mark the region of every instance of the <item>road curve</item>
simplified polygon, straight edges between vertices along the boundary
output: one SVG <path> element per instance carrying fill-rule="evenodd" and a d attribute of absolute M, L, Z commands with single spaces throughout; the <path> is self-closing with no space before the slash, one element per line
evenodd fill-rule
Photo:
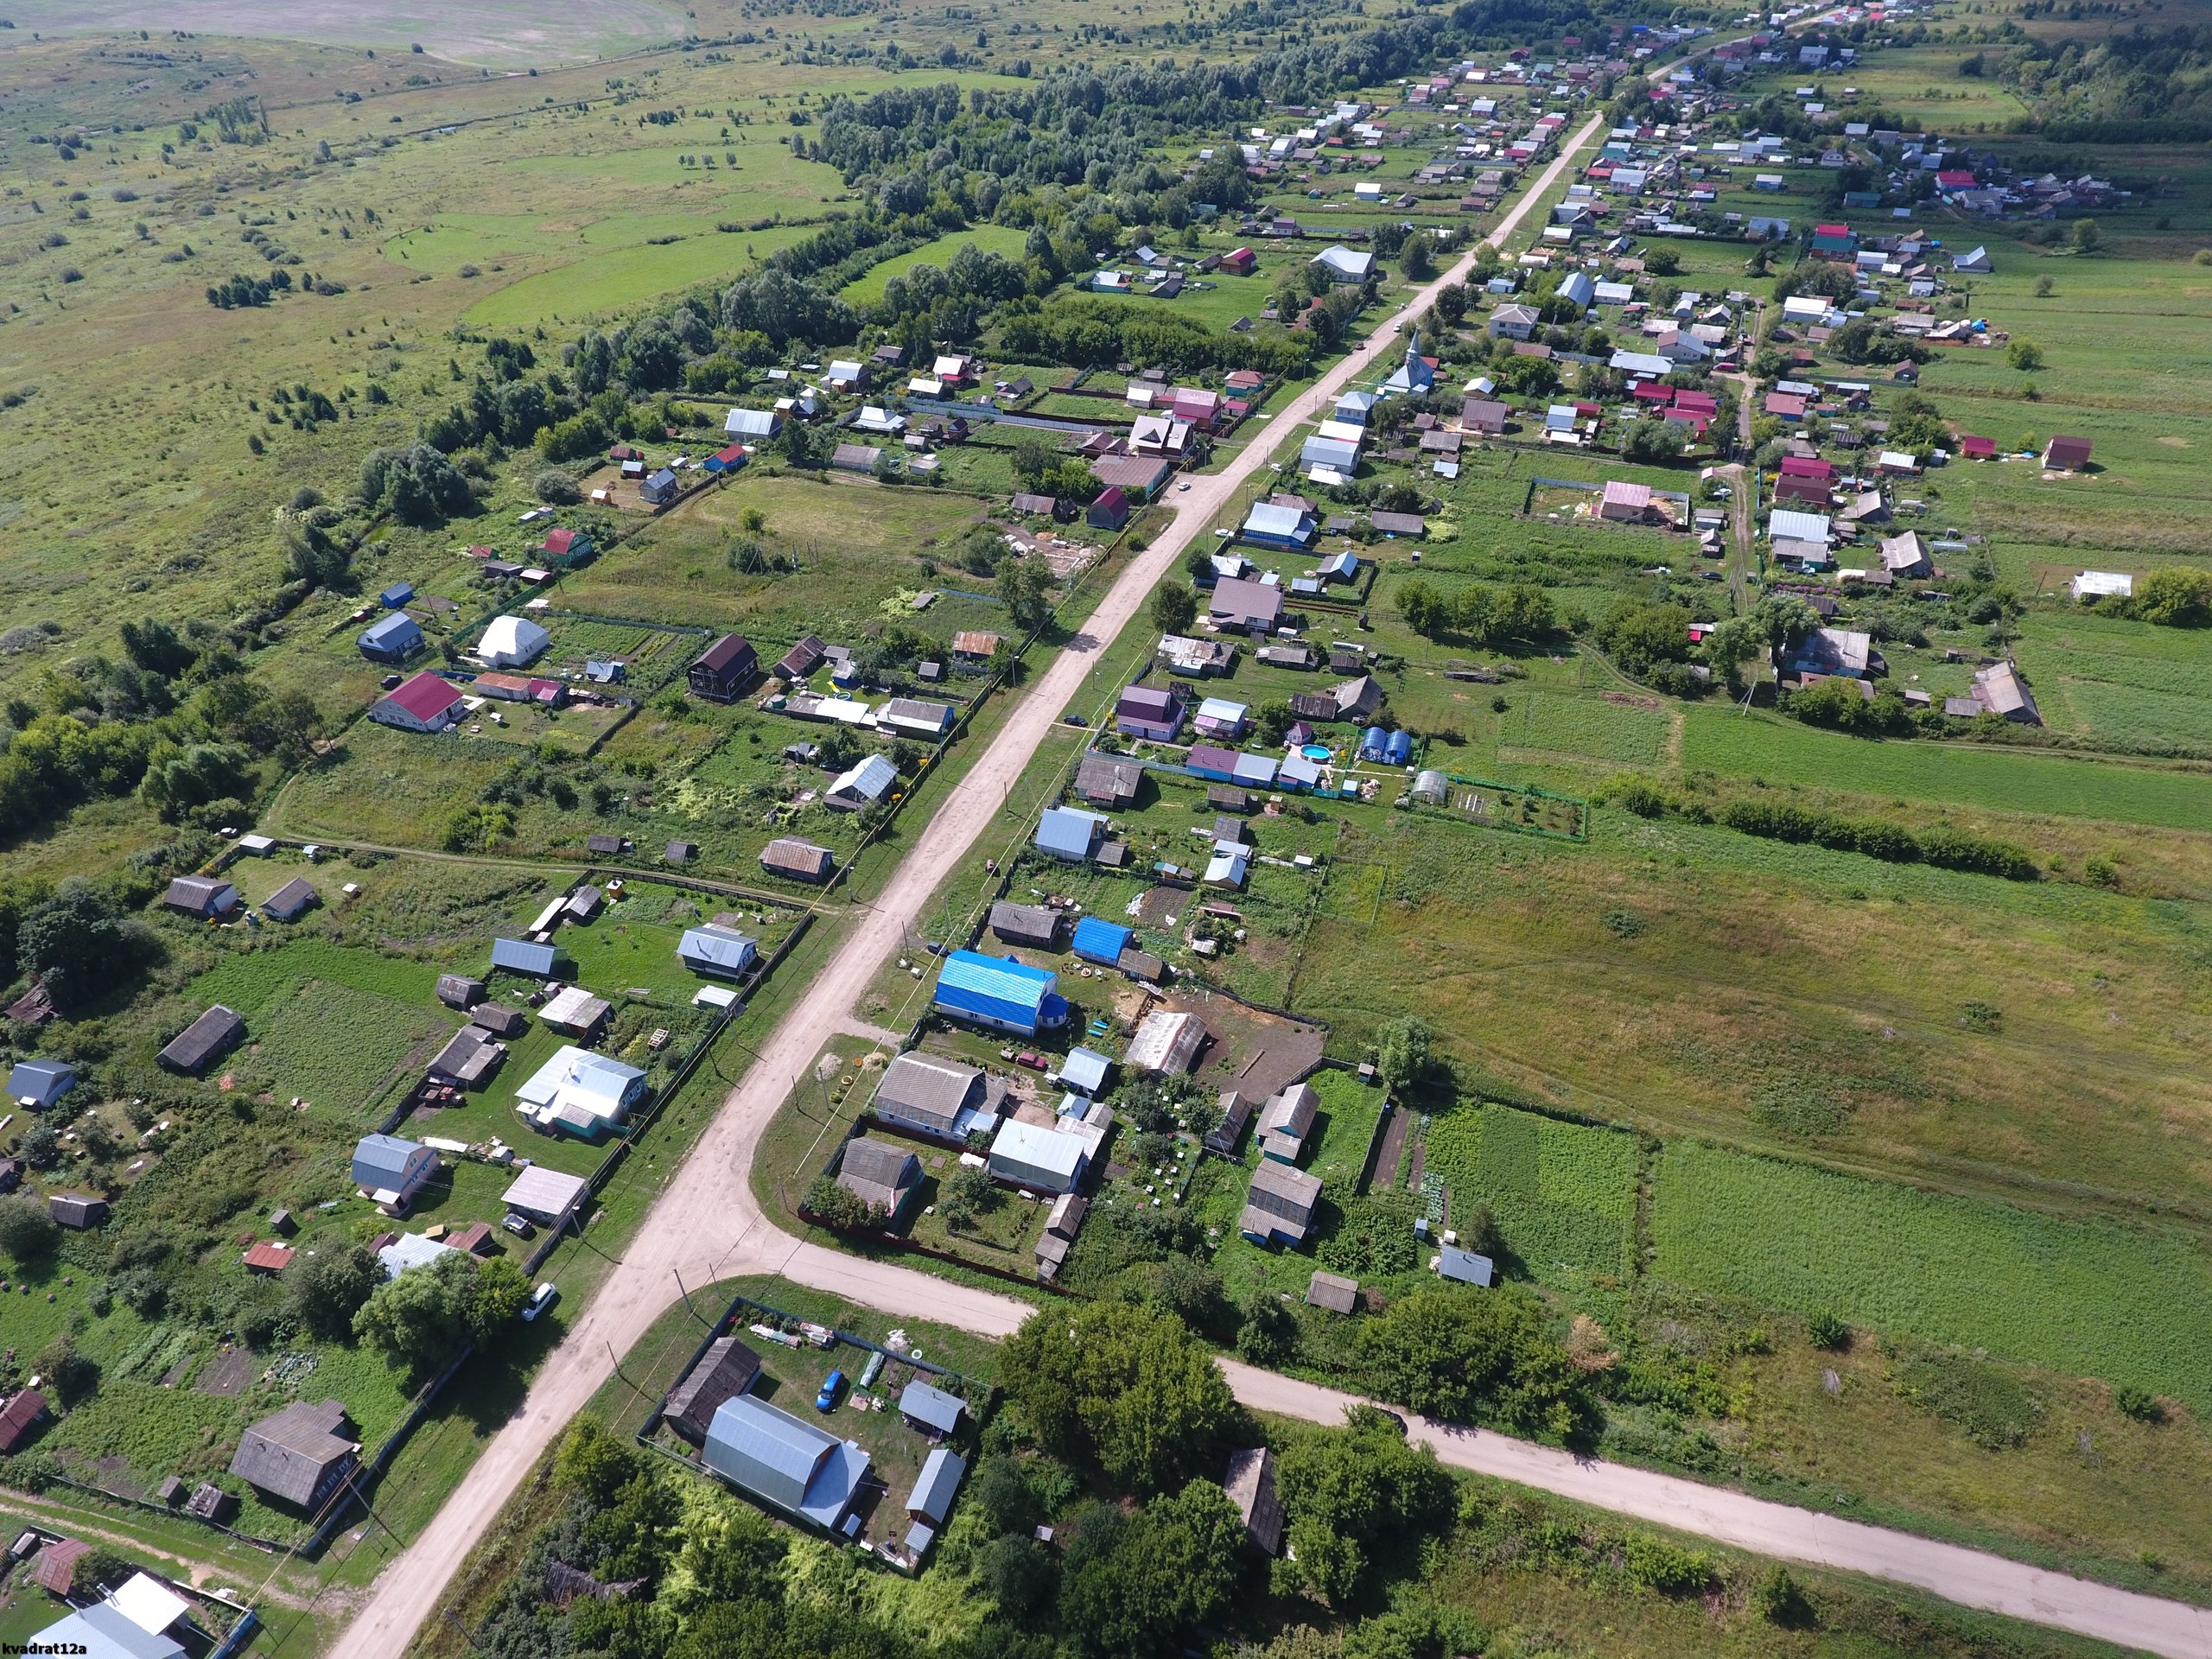
<path fill-rule="evenodd" d="M 853 1011 L 943 880 L 973 849 L 1061 711 L 1079 696 L 1091 668 L 1193 541 L 1210 537 L 1222 511 L 1283 442 L 1401 344 L 1381 329 L 1258 429 L 1222 474 L 1193 479 L 1169 526 L 1122 571 L 1084 628 L 1018 704 L 983 754 L 937 811 L 874 905 L 863 911 L 796 1009 L 773 1031 L 527 1393 L 437 1516 L 382 1573 L 356 1617 L 332 1645 L 330 1659 L 397 1659 L 537 1459 L 581 1410 L 684 1286 L 743 1274 L 772 1274 L 871 1306 L 993 1337 L 1008 1335 L 1033 1309 L 1022 1301 L 804 1242 L 781 1231 L 754 1202 L 747 1177 L 761 1132 L 833 1034 L 852 1028 Z M 1412 1430 L 1446 1461 L 1762 1553 L 1893 1579 L 1957 1601 L 2184 1659 L 2212 1659 L 2212 1615 L 1959 1548 L 1490 1434 L 1416 1421 Z M 1253 1408 L 1333 1423 L 1354 1397 L 1227 1361 L 1223 1365 L 1240 1400 Z M 1502 246 L 1600 128 L 1595 117 L 1571 139 L 1484 241 Z M 1418 312 L 1471 267 L 1472 251 L 1416 296 L 1408 309 Z M 626 1378 L 645 1389 L 665 1379 Z"/>

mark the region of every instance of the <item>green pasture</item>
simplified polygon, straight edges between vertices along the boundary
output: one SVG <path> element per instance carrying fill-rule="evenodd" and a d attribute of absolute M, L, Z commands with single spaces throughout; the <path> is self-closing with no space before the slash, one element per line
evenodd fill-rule
<path fill-rule="evenodd" d="M 1812 1141 L 1850 1147 L 1861 1162 L 1974 1188 L 2060 1182 L 2145 1196 L 2196 1192 L 2207 1164 L 2193 1115 L 2205 1097 L 2190 1056 L 2199 1025 L 2185 964 L 2207 942 L 2196 906 L 2126 898 L 2079 884 L 2012 883 L 1748 837 L 1724 830 L 1598 813 L 1586 847 L 1538 841 L 1441 819 L 1355 808 L 1291 980 L 1293 1011 L 1331 1020 L 1332 1052 L 1356 1057 L 1382 1022 L 1411 1012 L 1425 1019 L 1458 1062 L 1463 1089 L 1652 1128 L 1783 1148 Z M 1999 1011 L 1979 1027 L 1968 1019 L 1973 1001 Z"/>
<path fill-rule="evenodd" d="M 760 257 L 812 233 L 809 227 L 794 226 L 747 233 L 741 238 L 716 232 L 711 223 L 701 220 L 675 242 L 611 248 L 516 281 L 468 308 L 468 321 L 487 327 L 520 327 L 557 319 L 569 321 L 633 307 L 697 284 L 729 281 L 753 266 Z"/>
<path fill-rule="evenodd" d="M 892 258 L 869 270 L 841 290 L 843 298 L 858 308 L 880 303 L 889 280 L 925 263 L 944 269 L 961 247 L 972 245 L 983 252 L 997 254 L 1018 263 L 1022 259 L 1027 232 L 1008 226 L 982 225 L 942 236 L 919 248 Z"/>
<path fill-rule="evenodd" d="M 1897 1334 L 1989 1351 L 2018 1361 L 2178 1397 L 2200 1413 L 2212 1408 L 2212 1363 L 2196 1334 L 2212 1316 L 2212 1281 L 2201 1243 L 2152 1228 L 2057 1218 L 1977 1199 L 1918 1191 L 1688 1141 L 1669 1147 L 1655 1177 L 1651 1222 L 1657 1275 L 1690 1287 L 1808 1315 L 1825 1312 Z"/>
<path fill-rule="evenodd" d="M 2204 827 L 2212 781 L 2202 772 L 1953 743 L 1861 740 L 1820 731 L 1777 717 L 1696 707 L 1685 711 L 1681 761 L 1685 767 L 1776 782 L 1815 785 L 1850 792 L 2015 812 L 2044 813 L 2188 830 Z"/>

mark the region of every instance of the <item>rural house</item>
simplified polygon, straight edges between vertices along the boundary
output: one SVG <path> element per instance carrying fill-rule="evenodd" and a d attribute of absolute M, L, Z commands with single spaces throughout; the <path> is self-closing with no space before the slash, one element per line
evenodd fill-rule
<path fill-rule="evenodd" d="M 1223 1484 L 1224 1492 L 1234 1504 L 1243 1524 L 1248 1542 L 1264 1555 L 1273 1557 L 1281 1554 L 1286 1513 L 1275 1491 L 1275 1457 L 1268 1446 L 1241 1448 L 1230 1453 Z"/>
<path fill-rule="evenodd" d="M 1120 734 L 1171 742 L 1179 734 L 1185 713 L 1179 692 L 1173 687 L 1156 688 L 1136 683 L 1124 690 L 1116 702 L 1115 715 L 1116 728 Z"/>
<path fill-rule="evenodd" d="M 1239 1218 L 1239 1232 L 1255 1243 L 1271 1247 L 1280 1243 L 1294 1247 L 1305 1244 L 1312 1232 L 1323 1189 L 1319 1178 L 1274 1160 L 1263 1160 L 1250 1179 L 1246 1204 Z"/>
<path fill-rule="evenodd" d="M 933 1010 L 966 1023 L 1027 1037 L 1065 1021 L 1068 1004 L 1056 994 L 1057 976 L 1050 970 L 1029 967 L 1013 960 L 962 950 L 949 954 L 941 968 L 933 996 Z"/>
<path fill-rule="evenodd" d="M 724 1401 L 749 1392 L 762 1367 L 759 1354 L 733 1336 L 716 1338 L 662 1403 L 663 1420 L 680 1436 L 696 1446 L 703 1442 L 716 1410 Z"/>
<path fill-rule="evenodd" d="M 505 1051 L 484 1027 L 473 1024 L 460 1028 L 429 1065 L 426 1073 L 432 1083 L 473 1090 L 491 1078 L 505 1058 Z"/>
<path fill-rule="evenodd" d="M 1142 768 L 1134 762 L 1122 760 L 1102 754 L 1088 754 L 1079 766 L 1075 780 L 1075 793 L 1094 806 L 1117 810 L 1129 806 L 1135 801 L 1142 778 Z"/>
<path fill-rule="evenodd" d="M 2048 470 L 2082 471 L 2089 465 L 2093 446 L 2089 439 L 2075 436 L 2054 436 L 2047 443 L 2042 455 L 2042 466 Z"/>
<path fill-rule="evenodd" d="M 423 671 L 378 700 L 369 709 L 367 717 L 372 721 L 397 729 L 425 734 L 442 732 L 458 721 L 465 699 L 462 692 L 436 674 Z"/>
<path fill-rule="evenodd" d="M 680 962 L 692 972 L 711 977 L 739 979 L 749 971 L 759 957 L 757 940 L 736 930 L 713 924 L 687 929 L 681 937 L 677 952 Z"/>
<path fill-rule="evenodd" d="M 1209 618 L 1217 627 L 1243 631 L 1256 636 L 1272 632 L 1281 623 L 1283 609 L 1282 592 L 1279 586 L 1242 578 L 1217 582 L 1209 601 Z"/>
<path fill-rule="evenodd" d="M 1008 944 L 1046 950 L 1057 947 L 1062 918 L 1061 912 L 1049 908 L 1001 900 L 992 903 L 988 925 L 992 936 Z"/>
<path fill-rule="evenodd" d="M 197 1074 L 211 1059 L 226 1050 L 246 1031 L 243 1018 L 220 1004 L 211 1007 L 160 1052 L 157 1058 L 166 1068 L 190 1074 Z"/>
<path fill-rule="evenodd" d="M 401 664 L 423 648 L 425 641 L 422 630 L 411 617 L 397 611 L 378 620 L 359 634 L 357 643 L 361 654 L 372 660 L 392 665 Z"/>
<path fill-rule="evenodd" d="M 546 650 L 550 642 L 550 633 L 535 621 L 510 615 L 496 616 L 486 627 L 474 654 L 488 667 L 498 669 L 527 666 Z"/>
<path fill-rule="evenodd" d="M 170 882 L 162 901 L 164 907 L 201 919 L 210 919 L 227 916 L 241 904 L 239 893 L 231 883 L 218 877 L 178 876 Z"/>
<path fill-rule="evenodd" d="M 868 755 L 833 780 L 823 797 L 823 804 L 834 811 L 859 811 L 881 802 L 897 781 L 897 772 L 890 760 L 880 754 Z"/>
<path fill-rule="evenodd" d="M 1310 1084 L 1300 1082 L 1268 1098 L 1261 1114 L 1256 1132 L 1264 1158 L 1295 1165 L 1301 1157 L 1313 1128 L 1319 1102 L 1319 1094 Z"/>
<path fill-rule="evenodd" d="M 1033 843 L 1039 851 L 1060 860 L 1080 862 L 1093 857 L 1109 823 L 1103 815 L 1077 808 L 1053 807 L 1043 812 Z"/>
<path fill-rule="evenodd" d="M 537 1128 L 549 1133 L 557 1130 L 589 1141 L 626 1123 L 630 1109 L 647 1093 L 646 1072 L 620 1061 L 571 1045 L 562 1047 L 517 1090 L 517 1109 Z"/>
<path fill-rule="evenodd" d="M 963 1145 L 975 1127 L 988 1127 L 998 1116 L 1000 1090 L 980 1069 L 941 1057 L 911 1050 L 896 1057 L 886 1068 L 869 1109 L 879 1120 L 910 1133 L 953 1145 Z"/>
<path fill-rule="evenodd" d="M 826 880 L 836 865 L 831 850 L 798 839 L 785 837 L 770 842 L 761 851 L 759 861 L 766 873 L 798 880 L 817 883 Z"/>
<path fill-rule="evenodd" d="M 912 1152 L 887 1142 L 862 1137 L 847 1141 L 840 1161 L 836 1184 L 871 1208 L 883 1211 L 889 1224 L 897 1225 L 924 1177 L 919 1160 Z"/>
<path fill-rule="evenodd" d="M 730 702 L 743 692 L 758 673 L 758 656 L 753 647 L 741 634 L 725 634 L 690 665 L 687 681 L 693 694 L 720 702 Z"/>
<path fill-rule="evenodd" d="M 1082 1184 L 1095 1143 L 1090 1138 L 1067 1131 L 1008 1117 L 1001 1123 L 992 1141 L 988 1157 L 988 1167 L 994 1179 L 1028 1192 L 1062 1193 L 1076 1190 Z"/>
<path fill-rule="evenodd" d="M 10 1070 L 7 1084 L 7 1098 L 19 1108 L 34 1113 L 49 1109 L 73 1087 L 77 1079 L 76 1067 L 68 1061 L 33 1059 L 17 1062 Z"/>
<path fill-rule="evenodd" d="M 440 1169 L 437 1154 L 423 1144 L 387 1134 L 374 1134 L 362 1138 L 357 1144 L 351 1164 L 350 1178 L 360 1194 L 389 1216 L 404 1216 L 414 1199 Z"/>
<path fill-rule="evenodd" d="M 245 1429 L 229 1470 L 268 1497 L 310 1511 L 317 1510 L 358 1465 L 359 1443 L 350 1437 L 352 1427 L 345 1407 L 334 1399 L 315 1403 L 299 1401 Z"/>
<path fill-rule="evenodd" d="M 704 1465 L 751 1497 L 833 1533 L 846 1516 L 869 1470 L 871 1455 L 855 1443 L 841 1441 L 819 1428 L 747 1393 L 731 1395 L 716 1408 L 704 1438 L 702 1457 Z"/>

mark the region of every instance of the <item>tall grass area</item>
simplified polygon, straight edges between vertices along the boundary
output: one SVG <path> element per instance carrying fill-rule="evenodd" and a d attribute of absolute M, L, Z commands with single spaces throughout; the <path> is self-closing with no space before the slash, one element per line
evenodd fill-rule
<path fill-rule="evenodd" d="M 1986 1350 L 2018 1361 L 2177 1397 L 2202 1414 L 2212 1411 L 2212 1353 L 2202 1336 L 2212 1325 L 2212 1273 L 2201 1244 L 2160 1230 L 2087 1220 L 2064 1220 L 1980 1199 L 1929 1192 L 1686 1141 L 1669 1147 L 1659 1163 L 1650 1223 L 1659 1276 L 1688 1287 L 1808 1316 L 1825 1313 L 1890 1332 Z"/>

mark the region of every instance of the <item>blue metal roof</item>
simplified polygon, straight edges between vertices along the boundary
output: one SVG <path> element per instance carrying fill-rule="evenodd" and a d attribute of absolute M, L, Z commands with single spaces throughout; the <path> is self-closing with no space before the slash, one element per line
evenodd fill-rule
<path fill-rule="evenodd" d="M 1491 1285 L 1494 1276 L 1494 1264 L 1491 1259 L 1457 1246 L 1443 1246 L 1440 1254 L 1439 1272 L 1445 1278 L 1484 1287 Z"/>
<path fill-rule="evenodd" d="M 51 1103 L 75 1084 L 76 1069 L 70 1062 L 54 1060 L 27 1060 L 17 1063 L 10 1072 L 7 1087 L 8 1098 L 19 1102 L 27 1098 L 37 1100 L 41 1108 Z"/>
<path fill-rule="evenodd" d="M 839 1441 L 814 1425 L 752 1395 L 741 1394 L 721 1402 L 710 1423 L 702 1451 L 707 1466 L 760 1497 L 828 1528 L 834 1527 L 848 1508 L 869 1463 L 868 1453 Z"/>
<path fill-rule="evenodd" d="M 1233 781 L 1263 788 L 1274 783 L 1277 772 L 1277 763 L 1273 757 L 1260 754 L 1241 753 L 1236 757 L 1232 773 Z"/>
<path fill-rule="evenodd" d="M 1065 859 L 1084 859 L 1090 856 L 1106 820 L 1097 814 L 1073 808 L 1054 807 L 1043 813 L 1034 842 L 1039 849 Z"/>
<path fill-rule="evenodd" d="M 554 946 L 505 938 L 495 938 L 491 955 L 492 966 L 542 977 L 550 976 L 556 969 L 556 956 Z"/>
<path fill-rule="evenodd" d="M 964 1459 L 947 1448 L 938 1447 L 930 1452 L 906 1504 L 907 1513 L 924 1516 L 937 1526 L 942 1527 L 965 1471 Z"/>
<path fill-rule="evenodd" d="M 982 1014 L 998 1019 L 1023 1021 L 1033 1030 L 1058 982 L 1054 972 L 962 949 L 949 955 L 940 973 L 935 995 L 937 1005 L 954 1011 Z"/>
<path fill-rule="evenodd" d="M 26 1651 L 85 1655 L 95 1659 L 181 1659 L 185 1650 L 168 1635 L 145 1631 L 111 1602 L 91 1603 L 35 1634 Z"/>
<path fill-rule="evenodd" d="M 744 973 L 757 954 L 757 941 L 728 929 L 709 926 L 686 930 L 681 938 L 677 954 L 689 966 L 702 967 L 730 974 Z"/>
<path fill-rule="evenodd" d="M 414 589 L 410 582 L 401 582 L 388 587 L 380 594 L 380 601 L 388 608 L 396 610 L 414 598 Z"/>
<path fill-rule="evenodd" d="M 918 1379 L 908 1383 L 901 1392 L 899 1403 L 901 1414 L 941 1433 L 950 1433 L 957 1428 L 965 1403 L 960 1397 Z"/>
<path fill-rule="evenodd" d="M 395 1188 L 404 1179 L 414 1155 L 423 1150 L 420 1143 L 390 1135 L 378 1134 L 366 1136 L 358 1141 L 350 1172 L 356 1185 L 372 1188 Z"/>
<path fill-rule="evenodd" d="M 358 639 L 362 647 L 385 650 L 407 650 L 422 642 L 423 637 L 419 626 L 406 613 L 395 611 L 365 628 Z"/>
<path fill-rule="evenodd" d="M 1103 1086 L 1113 1062 L 1110 1057 L 1083 1046 L 1071 1049 L 1061 1069 L 1061 1082 L 1068 1088 L 1092 1096 Z"/>
<path fill-rule="evenodd" d="M 1094 917 L 1086 917 L 1078 922 L 1073 934 L 1072 949 L 1077 956 L 1109 965 L 1115 963 L 1132 936 L 1130 928 Z"/>

